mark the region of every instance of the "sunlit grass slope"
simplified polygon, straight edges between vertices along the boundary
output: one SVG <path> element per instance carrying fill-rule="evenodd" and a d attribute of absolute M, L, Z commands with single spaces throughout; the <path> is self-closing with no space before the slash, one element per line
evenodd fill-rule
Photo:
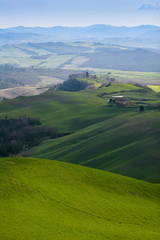
<path fill-rule="evenodd" d="M 133 107 L 129 108 L 119 107 L 113 108 L 107 105 L 107 99 L 105 98 L 98 97 L 99 94 L 105 92 L 111 95 L 116 93 L 117 94 L 129 96 L 146 99 L 152 101 L 156 101 L 159 99 L 153 91 L 143 93 L 134 91 L 139 90 L 142 88 L 127 84 L 114 84 L 109 87 L 105 88 L 93 89 L 77 92 L 50 92 L 42 94 L 38 96 L 29 97 L 20 97 L 16 99 L 12 100 L 7 100 L 0 102 L 0 116 L 10 116 L 15 117 L 20 116 L 35 117 L 39 118 L 43 125 L 53 125 L 57 127 L 61 132 L 74 132 L 83 128 L 102 121 L 113 117 L 126 112 L 134 111 L 138 112 L 138 107 Z"/>
<path fill-rule="evenodd" d="M 160 92 L 160 86 L 158 85 L 148 85 L 148 87 L 152 89 L 152 90 L 156 92 Z"/>
<path fill-rule="evenodd" d="M 73 132 L 95 123 L 124 112 L 127 110 L 120 108 L 115 109 L 107 108 L 107 100 L 99 97 L 97 95 L 102 92 L 107 91 L 110 93 L 117 91 L 126 90 L 134 90 L 134 86 L 127 84 L 116 84 L 108 88 L 94 89 L 77 92 L 62 92 L 64 91 L 56 92 L 48 92 L 40 95 L 27 98 L 25 97 L 20 97 L 16 99 L 12 100 L 7 100 L 0 102 L 0 116 L 10 116 L 14 117 L 21 116 L 30 116 L 39 118 L 43 124 L 48 125 L 53 125 L 57 126 L 60 131 Z"/>
<path fill-rule="evenodd" d="M 39 146 L 33 149 L 30 154 L 39 157 L 53 159 L 75 163 L 84 165 L 117 173 L 124 175 L 153 182 L 160 182 L 160 177 L 159 173 L 160 169 L 159 154 L 159 142 L 160 126 L 159 121 L 160 117 L 160 113 L 156 111 L 148 111 L 142 113 L 138 112 L 123 114 L 88 127 L 78 132 L 62 138 L 46 141 Z"/>
<path fill-rule="evenodd" d="M 157 240 L 160 238 L 159 225 L 159 200 L 160 186 L 158 185 L 145 182 L 102 171 L 71 164 L 53 161 L 37 159 L 17 158 L 0 158 L 0 192 L 1 190 L 0 205 L 0 231 L 1 239 L 6 240 L 54 240 L 98 240 L 115 240 L 119 239 L 124 240 Z"/>
<path fill-rule="evenodd" d="M 110 171 L 145 180 L 156 182 L 160 181 L 158 169 L 159 163 L 159 142 L 158 138 L 159 124 L 159 114 L 158 110 L 146 110 L 140 113 L 138 104 L 130 107 L 112 106 L 108 104 L 108 99 L 114 95 L 123 95 L 130 99 L 136 100 L 141 104 L 154 104 L 159 102 L 159 97 L 158 93 L 135 86 L 128 84 L 113 84 L 109 87 L 86 90 L 78 92 L 49 92 L 33 97 L 22 97 L 12 100 L 5 100 L 0 102 L 0 117 L 24 117 L 22 116 L 39 118 L 43 125 L 50 126 L 56 126 L 59 132 L 73 133 L 71 135 L 51 141 L 47 141 L 30 152 L 33 155 L 39 157 L 59 160 L 86 165 L 92 167 Z M 106 93 L 108 98 L 98 97 L 102 93 Z"/>

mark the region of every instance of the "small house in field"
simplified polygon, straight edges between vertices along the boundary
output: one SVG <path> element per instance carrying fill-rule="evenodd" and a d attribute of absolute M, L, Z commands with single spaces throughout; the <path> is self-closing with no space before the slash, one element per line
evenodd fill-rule
<path fill-rule="evenodd" d="M 131 106 L 135 104 L 133 101 L 127 99 L 127 97 L 121 96 L 111 96 L 113 97 L 109 99 L 108 102 L 110 104 L 118 105 L 125 106 Z"/>

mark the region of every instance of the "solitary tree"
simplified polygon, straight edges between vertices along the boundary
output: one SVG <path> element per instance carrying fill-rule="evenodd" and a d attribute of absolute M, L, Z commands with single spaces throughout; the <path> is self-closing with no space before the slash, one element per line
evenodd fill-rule
<path fill-rule="evenodd" d="M 139 108 L 140 113 L 141 112 L 144 111 L 144 106 L 141 105 Z"/>
<path fill-rule="evenodd" d="M 86 71 L 86 78 L 89 78 L 89 73 L 90 72 Z"/>

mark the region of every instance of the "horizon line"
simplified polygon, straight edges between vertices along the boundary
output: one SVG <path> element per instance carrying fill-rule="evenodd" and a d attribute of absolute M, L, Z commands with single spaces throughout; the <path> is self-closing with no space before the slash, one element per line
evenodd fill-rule
<path fill-rule="evenodd" d="M 5 27 L 0 27 L 0 29 L 4 29 L 17 28 L 52 28 L 56 27 L 69 28 L 86 28 L 92 26 L 96 26 L 101 25 L 105 26 L 120 27 L 132 28 L 136 27 L 145 26 L 151 26 L 160 27 L 160 26 L 152 24 L 144 24 L 129 26 L 121 25 L 117 26 L 119 25 L 103 24 L 103 23 L 101 24 L 94 24 L 83 26 L 70 26 L 60 25 L 44 26 L 27 26 L 19 25 L 7 27 L 3 28 Z"/>

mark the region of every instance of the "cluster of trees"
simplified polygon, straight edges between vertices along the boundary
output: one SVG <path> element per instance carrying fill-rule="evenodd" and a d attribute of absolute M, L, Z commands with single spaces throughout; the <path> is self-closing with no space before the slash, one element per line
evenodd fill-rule
<path fill-rule="evenodd" d="M 15 79 L 13 78 L 4 78 L 6 79 L 0 78 L 0 89 L 12 88 L 20 86 L 25 86 L 23 85 L 25 84 L 21 83 Z"/>
<path fill-rule="evenodd" d="M 90 83 L 86 81 L 82 81 L 77 79 L 78 78 L 69 78 L 68 80 L 63 82 L 63 84 L 60 84 L 56 86 L 56 90 L 71 91 L 71 92 L 78 91 L 90 88 L 94 88 L 94 83 Z"/>
<path fill-rule="evenodd" d="M 11 155 L 13 155 L 37 145 L 43 140 L 49 138 L 55 138 L 59 136 L 58 132 L 56 127 L 47 127 L 43 126 L 43 127 L 39 124 L 41 124 L 39 120 L 34 118 L 9 118 L 5 117 L 4 119 L 0 119 L 0 155 L 1 157 L 5 157 Z"/>
<path fill-rule="evenodd" d="M 42 81 L 41 76 L 51 77 L 58 78 L 63 80 L 67 80 L 69 75 L 77 72 L 77 71 L 61 69 L 41 68 L 28 67 L 28 68 L 19 67 L 15 65 L 7 64 L 3 65 L 0 65 L 0 89 L 11 88 L 19 86 L 23 86 L 27 85 L 31 86 L 39 84 Z"/>

